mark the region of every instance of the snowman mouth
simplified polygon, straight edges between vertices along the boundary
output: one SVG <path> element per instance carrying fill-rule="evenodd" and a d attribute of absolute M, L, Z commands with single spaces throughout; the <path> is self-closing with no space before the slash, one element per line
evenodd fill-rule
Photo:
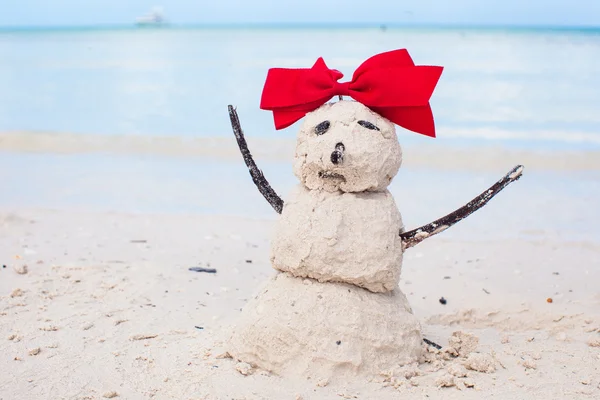
<path fill-rule="evenodd" d="M 340 174 L 334 172 L 328 171 L 320 171 L 318 174 L 319 178 L 328 179 L 337 179 L 341 180 L 345 182 L 346 180 L 344 176 Z"/>

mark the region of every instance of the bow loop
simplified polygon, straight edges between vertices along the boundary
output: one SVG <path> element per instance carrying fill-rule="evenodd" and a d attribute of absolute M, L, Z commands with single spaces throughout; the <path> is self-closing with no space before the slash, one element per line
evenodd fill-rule
<path fill-rule="evenodd" d="M 315 110 L 336 95 L 349 96 L 396 124 L 405 128 L 424 135 L 435 137 L 435 127 L 429 101 L 444 68 L 436 66 L 416 66 L 405 49 L 378 54 L 368 59 L 357 68 L 350 82 L 337 82 L 344 76 L 340 71 L 328 68 L 323 58 L 319 58 L 311 69 L 293 69 L 273 68 L 269 70 L 261 98 L 261 109 L 273 111 L 275 126 L 278 130 L 288 127 L 308 113 Z"/>

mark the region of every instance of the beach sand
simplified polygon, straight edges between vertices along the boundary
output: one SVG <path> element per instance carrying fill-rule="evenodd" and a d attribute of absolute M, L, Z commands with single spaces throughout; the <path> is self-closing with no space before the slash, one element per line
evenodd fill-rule
<path fill-rule="evenodd" d="M 589 209 L 598 201 L 596 178 L 582 182 L 573 174 L 598 170 L 598 158 L 593 154 L 538 154 L 503 150 L 505 155 L 462 149 L 456 163 L 452 152 L 424 153 L 405 151 L 406 171 L 402 169 L 398 184 L 411 175 L 419 176 L 393 189 L 408 230 L 453 210 L 493 183 L 517 161 L 527 166 L 523 177 L 469 219 L 405 252 L 400 285 L 422 324 L 425 337 L 446 348 L 428 354 L 427 362 L 383 375 L 379 381 L 322 382 L 280 378 L 235 362 L 224 353 L 229 331 L 247 300 L 275 273 L 267 258 L 276 215 L 254 214 L 251 204 L 263 202 L 239 161 L 222 156 L 223 168 L 239 169 L 243 181 L 219 182 L 224 186 L 234 186 L 240 195 L 233 205 L 250 204 L 242 213 L 165 212 L 119 208 L 85 207 L 84 203 L 44 207 L 44 199 L 35 199 L 36 181 L 13 179 L 6 189 L 0 212 L 0 360 L 0 399 L 388 399 L 405 398 L 598 399 L 600 393 L 600 243 L 594 233 L 595 211 Z M 32 157 L 66 157 L 66 146 L 2 142 L 3 158 Z M 479 356 L 457 357 L 447 347 L 454 332 L 477 336 Z M 224 195 L 213 187 L 194 188 L 192 177 L 183 186 L 193 199 L 209 196 L 217 201 Z M 172 199 L 186 197 L 167 178 L 158 176 L 148 193 L 168 185 Z M 87 174 L 85 187 L 98 186 L 112 193 L 114 181 Z M 291 156 L 259 152 L 256 158 L 291 162 Z M 461 168 L 475 170 L 474 175 L 455 181 L 447 179 Z M 169 158 L 164 146 L 152 145 L 147 154 Z M 234 158 L 235 150 L 225 139 L 217 148 Z M 455 192 L 435 190 L 442 177 Z M 216 268 L 216 273 L 191 272 L 188 267 Z M 75 139 L 73 153 L 82 155 L 84 145 Z M 4 168 L 3 179 L 23 172 Z M 67 179 L 65 185 L 72 189 L 83 182 Z M 412 199 L 405 191 L 413 189 L 423 197 Z M 140 204 L 153 199 L 148 195 L 135 197 Z M 252 139 L 251 149 L 265 149 Z M 202 159 L 203 154 L 191 154 L 192 159 Z"/>

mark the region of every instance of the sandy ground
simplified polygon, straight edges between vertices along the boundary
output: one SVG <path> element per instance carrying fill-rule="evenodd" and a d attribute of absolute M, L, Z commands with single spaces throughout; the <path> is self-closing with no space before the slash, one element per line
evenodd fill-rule
<path fill-rule="evenodd" d="M 445 347 L 454 331 L 476 335 L 484 368 L 477 368 L 470 359 L 449 354 L 447 350 L 428 354 L 428 361 L 373 382 L 319 382 L 288 380 L 257 371 L 223 357 L 223 344 L 241 308 L 273 272 L 268 261 L 268 248 L 274 221 L 220 216 L 97 213 L 24 209 L 0 212 L 0 308 L 0 400 L 27 399 L 350 399 L 445 398 L 554 399 L 600 399 L 600 246 L 592 242 L 563 242 L 542 234 L 529 240 L 461 241 L 440 235 L 406 251 L 401 284 L 422 324 L 426 337 Z M 215 274 L 188 271 L 191 266 L 215 267 Z M 462 368 L 463 363 L 484 372 Z M 438 301 L 442 296 L 448 301 L 444 306 Z"/>

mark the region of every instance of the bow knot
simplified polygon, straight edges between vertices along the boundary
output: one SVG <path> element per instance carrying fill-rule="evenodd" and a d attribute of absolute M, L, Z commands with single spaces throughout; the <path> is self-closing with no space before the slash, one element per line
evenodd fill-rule
<path fill-rule="evenodd" d="M 392 122 L 409 130 L 428 136 L 435 137 L 435 127 L 429 100 L 444 68 L 437 66 L 415 66 L 407 50 L 401 49 L 375 55 L 364 62 L 357 68 L 350 82 L 337 82 L 344 76 L 340 71 L 328 68 L 323 59 L 319 58 L 311 69 L 295 69 L 273 68 L 269 70 L 262 94 L 260 109 L 272 110 L 276 129 L 283 129 L 293 124 L 310 112 L 315 110 L 336 95 L 349 96 Z"/>
<path fill-rule="evenodd" d="M 335 95 L 344 96 L 350 96 L 350 82 L 336 82 L 338 81 L 334 82 L 333 94 Z"/>

